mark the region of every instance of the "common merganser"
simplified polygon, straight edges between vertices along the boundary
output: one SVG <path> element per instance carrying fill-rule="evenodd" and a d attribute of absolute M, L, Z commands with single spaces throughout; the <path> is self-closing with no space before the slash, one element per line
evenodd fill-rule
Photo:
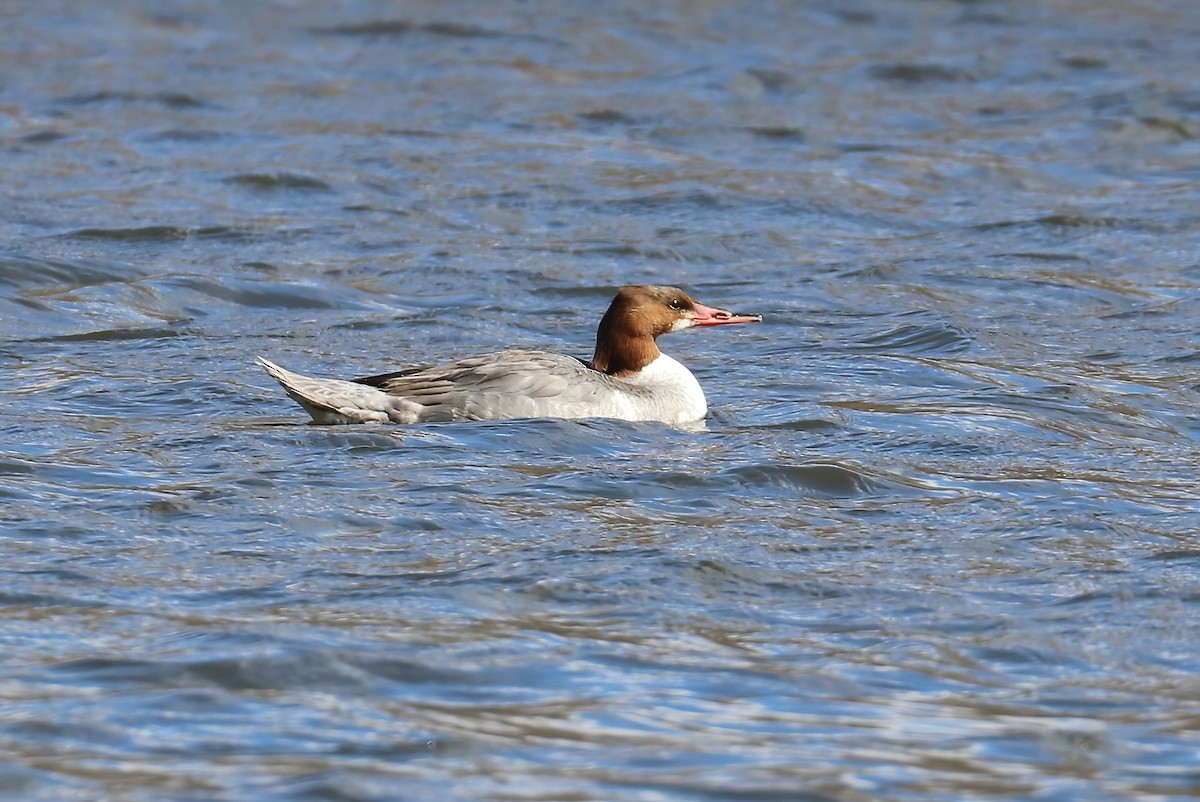
<path fill-rule="evenodd" d="M 761 316 L 738 315 L 702 305 L 678 288 L 638 285 L 621 288 L 598 326 L 595 351 L 590 362 L 548 351 L 508 350 L 433 367 L 416 368 L 351 380 L 313 378 L 290 372 L 259 356 L 258 362 L 320 425 L 377 422 L 413 423 L 438 421 L 534 418 L 602 418 L 682 424 L 700 421 L 707 415 L 707 403 L 699 383 L 686 367 L 658 350 L 656 337 L 682 329 L 762 321 Z"/>

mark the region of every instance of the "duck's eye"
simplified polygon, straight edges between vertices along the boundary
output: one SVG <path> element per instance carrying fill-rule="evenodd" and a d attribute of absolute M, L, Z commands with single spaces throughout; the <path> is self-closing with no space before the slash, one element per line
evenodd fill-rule
<path fill-rule="evenodd" d="M 677 311 L 684 311 L 687 307 L 683 300 L 678 298 L 674 298 L 668 304 L 670 309 Z"/>

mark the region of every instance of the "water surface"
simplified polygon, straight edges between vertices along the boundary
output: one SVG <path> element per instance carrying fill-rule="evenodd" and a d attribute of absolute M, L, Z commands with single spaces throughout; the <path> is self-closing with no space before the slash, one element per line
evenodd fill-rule
<path fill-rule="evenodd" d="M 0 605 L 0 789 L 7 800 L 239 800 L 1184 800 L 1200 795 L 1200 347 L 1196 344 L 1200 286 L 1200 11 L 1192 2 L 945 1 L 609 3 L 575 8 L 552 3 L 56 2 L 0 10 L 0 128 L 5 203 L 0 210 Z M 661 344 L 701 378 L 713 412 L 704 431 L 606 421 L 316 428 L 252 362 L 260 353 L 294 370 L 349 377 L 514 345 L 589 354 L 595 323 L 617 285 L 681 284 L 707 304 L 765 315 L 764 325 L 672 335 Z"/>

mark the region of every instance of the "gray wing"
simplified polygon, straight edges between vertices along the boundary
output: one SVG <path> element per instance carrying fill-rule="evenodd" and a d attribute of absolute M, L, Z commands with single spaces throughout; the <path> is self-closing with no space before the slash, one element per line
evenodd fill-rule
<path fill-rule="evenodd" d="M 612 378 L 591 368 L 579 359 L 549 352 L 508 350 L 434 367 L 414 369 L 354 380 L 375 387 L 391 395 L 402 397 L 423 407 L 418 420 L 427 421 L 540 417 L 591 417 L 609 414 L 601 404 L 618 388 Z"/>

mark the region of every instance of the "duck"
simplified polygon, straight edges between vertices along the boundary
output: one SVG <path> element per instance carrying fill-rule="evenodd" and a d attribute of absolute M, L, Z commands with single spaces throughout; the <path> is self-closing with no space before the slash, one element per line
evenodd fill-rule
<path fill-rule="evenodd" d="M 289 371 L 260 356 L 257 362 L 311 417 L 315 424 L 416 423 L 549 418 L 570 419 L 597 418 L 677 424 L 697 423 L 707 417 L 708 403 L 699 382 L 683 364 L 658 350 L 657 337 L 671 332 L 762 321 L 762 315 L 741 315 L 703 305 L 680 288 L 631 284 L 620 288 L 598 324 L 594 352 L 590 361 L 543 350 L 509 349 L 430 367 L 417 367 L 349 380 L 312 377 Z"/>

